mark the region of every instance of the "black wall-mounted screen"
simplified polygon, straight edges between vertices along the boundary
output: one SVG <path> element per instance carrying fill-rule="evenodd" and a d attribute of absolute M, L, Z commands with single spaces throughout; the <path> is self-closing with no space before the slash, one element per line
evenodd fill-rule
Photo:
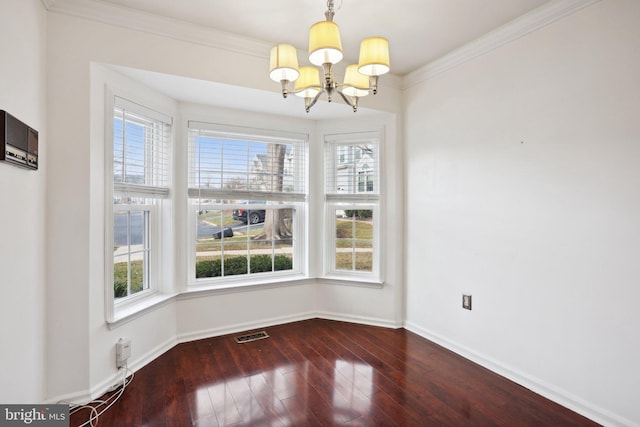
<path fill-rule="evenodd" d="M 38 132 L 5 111 L 0 109 L 0 161 L 5 162 L 30 169 L 38 169 Z"/>

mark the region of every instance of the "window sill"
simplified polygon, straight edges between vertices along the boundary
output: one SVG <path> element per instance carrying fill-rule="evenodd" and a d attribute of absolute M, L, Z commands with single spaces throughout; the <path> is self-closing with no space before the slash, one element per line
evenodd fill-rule
<path fill-rule="evenodd" d="M 380 289 L 384 288 L 384 281 L 369 280 L 358 278 L 353 278 L 341 276 L 334 276 L 329 275 L 318 278 L 317 281 L 320 284 L 363 287 L 369 288 Z"/>
<path fill-rule="evenodd" d="M 154 294 L 139 301 L 133 304 L 127 305 L 116 310 L 114 315 L 114 319 L 106 322 L 109 329 L 114 329 L 149 312 L 161 307 L 173 300 L 177 294 Z"/>

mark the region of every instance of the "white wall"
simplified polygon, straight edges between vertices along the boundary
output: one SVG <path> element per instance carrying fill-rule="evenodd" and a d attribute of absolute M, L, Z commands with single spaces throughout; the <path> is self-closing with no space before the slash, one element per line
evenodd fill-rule
<path fill-rule="evenodd" d="M 46 14 L 40 0 L 3 0 L 0 4 L 0 50 L 2 54 L 2 66 L 0 70 L 0 107 L 39 132 L 39 171 L 32 171 L 5 164 L 0 164 L 0 222 L 2 229 L 0 240 L 0 285 L 3 293 L 0 299 L 0 337 L 2 341 L 0 359 L 0 403 L 40 402 L 43 397 L 44 308 L 45 280 L 45 192 L 48 144 L 46 121 L 45 72 Z"/>
<path fill-rule="evenodd" d="M 640 119 L 640 56 L 640 2 L 633 0 L 604 0 L 584 10 L 406 91 L 407 271 L 407 323 L 408 327 L 607 425 L 640 425 L 639 313 L 640 281 L 640 190 Z M 473 311 L 461 309 L 462 292 L 473 294 Z"/>
<path fill-rule="evenodd" d="M 142 33 L 58 14 L 48 14 L 49 98 L 51 153 L 49 180 L 49 277 L 52 294 L 48 302 L 48 338 L 53 344 L 47 355 L 48 399 L 64 397 L 82 400 L 98 392 L 114 376 L 113 347 L 120 335 L 132 338 L 132 361 L 134 365 L 161 353 L 175 343 L 177 323 L 174 303 L 168 304 L 114 330 L 109 330 L 104 323 L 103 223 L 104 207 L 101 197 L 103 186 L 102 176 L 104 155 L 101 130 L 96 126 L 104 117 L 95 93 L 100 93 L 100 82 L 91 82 L 91 66 L 97 62 L 115 64 L 198 78 L 218 78 L 226 83 L 251 80 L 242 70 L 262 69 L 262 61 L 258 58 Z M 235 73 L 214 64 L 216 60 L 238 65 Z M 174 284 L 178 290 L 182 284 Z"/>
<path fill-rule="evenodd" d="M 149 34 L 56 13 L 49 13 L 47 34 L 50 141 L 51 158 L 48 179 L 49 202 L 47 206 L 49 286 L 52 291 L 47 300 L 47 335 L 51 345 L 46 357 L 47 398 L 53 400 L 61 398 L 83 400 L 100 392 L 115 378 L 114 345 L 120 336 L 132 338 L 132 365 L 140 366 L 180 341 L 314 316 L 319 310 L 317 288 L 313 282 L 292 286 L 270 286 L 234 293 L 229 291 L 182 296 L 111 331 L 104 325 L 104 257 L 103 148 L 103 132 L 99 125 L 103 118 L 100 106 L 100 83 L 95 78 L 96 63 L 112 64 L 234 85 L 251 84 L 254 89 L 280 90 L 267 77 L 268 58 L 241 54 L 236 52 Z M 272 126 L 274 122 L 285 123 L 297 130 L 304 127 L 313 131 L 316 122 L 251 113 L 215 111 L 215 120 L 236 120 Z M 397 324 L 398 316 L 393 307 L 401 305 L 397 286 L 391 291 L 393 298 L 369 298 L 367 312 L 373 317 Z M 176 261 L 175 290 L 184 289 L 184 229 L 175 229 Z M 386 95 L 379 95 L 373 105 L 383 105 L 388 112 L 398 108 L 399 91 L 386 90 Z M 325 299 L 323 310 L 334 313 L 345 312 Z M 176 224 L 183 224 L 186 219 L 183 211 L 176 209 Z M 392 120 L 390 144 L 395 143 L 396 125 Z M 399 161 L 399 152 L 394 151 L 393 162 Z M 395 276 L 391 281 L 396 286 L 400 281 Z"/>

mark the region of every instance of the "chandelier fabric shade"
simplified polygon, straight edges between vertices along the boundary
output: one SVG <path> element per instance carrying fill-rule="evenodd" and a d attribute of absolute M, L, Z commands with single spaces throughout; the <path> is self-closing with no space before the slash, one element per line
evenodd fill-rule
<path fill-rule="evenodd" d="M 277 82 L 284 80 L 289 81 L 295 81 L 299 76 L 297 55 L 295 47 L 289 44 L 278 44 L 271 49 L 270 62 L 270 78 Z"/>
<path fill-rule="evenodd" d="M 347 66 L 342 84 L 335 80 L 333 74 L 334 65 L 344 59 L 339 27 L 333 20 L 335 13 L 333 0 L 327 0 L 326 20 L 313 24 L 309 30 L 308 58 L 310 63 L 316 66 L 298 66 L 297 51 L 295 47 L 289 44 L 278 44 L 271 49 L 269 78 L 281 83 L 283 98 L 288 96 L 290 83 L 294 82 L 293 94 L 305 98 L 305 109 L 308 113 L 322 93 L 326 93 L 328 102 L 332 102 L 332 96 L 337 93 L 355 112 L 358 106 L 358 99 L 371 93 L 377 94 L 378 76 L 390 72 L 389 43 L 385 37 L 370 37 L 362 40 L 360 47 L 359 63 Z M 320 74 L 321 69 L 323 73 L 323 79 Z"/>
<path fill-rule="evenodd" d="M 312 98 L 322 91 L 322 85 L 320 79 L 320 71 L 318 68 L 311 66 L 304 66 L 299 69 L 300 74 L 299 78 L 295 81 L 294 92 L 296 96 L 303 97 L 310 97 Z"/>
<path fill-rule="evenodd" d="M 386 73 L 390 70 L 389 49 L 388 40 L 382 37 L 371 37 L 363 40 L 361 43 L 359 57 L 359 72 L 368 76 L 378 76 Z"/>
<path fill-rule="evenodd" d="M 369 94 L 369 78 L 358 71 L 359 64 L 351 64 L 346 69 L 342 92 L 346 95 L 354 97 L 361 97 Z"/>
<path fill-rule="evenodd" d="M 342 60 L 343 54 L 342 45 L 338 25 L 332 21 L 320 21 L 313 25 L 309 31 L 309 60 L 313 65 L 321 66 L 326 63 L 336 64 Z"/>

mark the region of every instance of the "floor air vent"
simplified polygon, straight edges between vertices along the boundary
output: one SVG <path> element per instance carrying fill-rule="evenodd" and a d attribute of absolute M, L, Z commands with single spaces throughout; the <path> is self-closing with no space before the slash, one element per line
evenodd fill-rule
<path fill-rule="evenodd" d="M 265 332 L 267 331 L 262 331 L 260 332 L 254 333 L 246 335 L 235 337 L 236 342 L 239 343 L 245 343 L 262 339 L 267 338 L 270 336 Z"/>

